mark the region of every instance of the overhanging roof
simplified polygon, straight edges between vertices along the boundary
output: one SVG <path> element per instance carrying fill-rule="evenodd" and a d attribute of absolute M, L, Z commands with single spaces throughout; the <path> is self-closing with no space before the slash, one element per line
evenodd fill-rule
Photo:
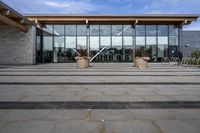
<path fill-rule="evenodd" d="M 171 24 L 180 26 L 184 25 L 189 24 L 193 21 L 198 20 L 196 19 L 200 16 L 199 15 L 191 14 L 145 14 L 125 15 L 120 15 L 122 14 L 114 15 L 75 15 L 57 14 L 26 14 L 25 16 L 30 19 L 29 20 L 38 22 L 41 24 L 66 24 L 68 23 L 73 24 L 84 24 L 87 22 L 90 24 L 109 24 L 107 23 L 116 24 Z"/>
<path fill-rule="evenodd" d="M 24 32 L 27 32 L 28 30 L 27 24 L 28 25 L 34 25 L 35 23 L 29 20 L 25 17 L 7 5 L 0 0 L 0 25 L 9 25 L 19 29 Z"/>

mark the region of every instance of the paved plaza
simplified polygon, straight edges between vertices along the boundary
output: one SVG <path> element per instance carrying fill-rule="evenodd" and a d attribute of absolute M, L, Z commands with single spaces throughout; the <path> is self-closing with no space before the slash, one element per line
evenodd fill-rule
<path fill-rule="evenodd" d="M 23 65 L 25 66 L 13 65 L 4 65 L 0 66 L 0 133 L 90 133 L 200 133 L 200 69 L 176 66 L 166 63 L 151 63 L 149 69 L 142 70 L 132 67 L 132 63 L 94 63 L 87 69 L 76 69 L 76 64 L 70 63 L 68 64 L 59 64 Z"/>

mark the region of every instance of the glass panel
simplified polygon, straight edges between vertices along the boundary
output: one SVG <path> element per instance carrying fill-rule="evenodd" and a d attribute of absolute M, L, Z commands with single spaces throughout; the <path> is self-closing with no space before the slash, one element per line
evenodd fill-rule
<path fill-rule="evenodd" d="M 158 44 L 164 44 L 162 45 L 167 44 L 168 44 L 168 37 L 167 36 L 161 37 L 163 36 L 158 36 Z"/>
<path fill-rule="evenodd" d="M 168 45 L 158 45 L 158 56 L 160 59 L 158 60 L 161 60 L 161 57 L 167 57 L 168 53 L 167 55 L 168 47 Z"/>
<path fill-rule="evenodd" d="M 123 35 L 126 36 L 132 36 L 133 34 L 133 30 L 131 26 L 132 25 L 123 25 Z"/>
<path fill-rule="evenodd" d="M 166 25 L 159 25 L 158 28 L 158 35 L 167 36 L 168 36 L 168 26 Z"/>
<path fill-rule="evenodd" d="M 99 36 L 100 33 L 99 28 L 100 28 L 99 25 L 90 25 L 90 36 Z"/>
<path fill-rule="evenodd" d="M 66 36 L 66 48 L 76 48 L 76 36 Z"/>
<path fill-rule="evenodd" d="M 86 36 L 77 36 L 77 49 L 87 49 L 86 46 L 86 42 L 87 40 Z"/>
<path fill-rule="evenodd" d="M 152 36 L 148 37 L 150 36 L 146 37 L 146 45 L 150 45 L 154 44 L 155 46 L 156 42 L 156 36 L 150 37 Z"/>
<path fill-rule="evenodd" d="M 146 35 L 151 35 L 156 36 L 156 25 L 147 25 L 146 28 Z"/>
<path fill-rule="evenodd" d="M 130 36 L 123 36 L 124 46 L 128 47 L 133 48 L 133 38 Z"/>
<path fill-rule="evenodd" d="M 43 53 L 44 63 L 48 63 L 53 62 L 53 36 L 43 36 Z M 44 32 L 43 35 L 45 35 Z"/>
<path fill-rule="evenodd" d="M 90 49 L 91 51 L 98 50 L 99 50 L 99 36 L 90 36 Z"/>
<path fill-rule="evenodd" d="M 136 25 L 136 35 L 145 35 L 145 25 Z"/>
<path fill-rule="evenodd" d="M 121 49 L 122 47 L 122 25 L 112 25 L 112 47 L 114 48 Z"/>
<path fill-rule="evenodd" d="M 145 37 L 136 36 L 136 45 L 138 45 L 145 46 Z"/>
<path fill-rule="evenodd" d="M 64 35 L 64 25 L 54 25 L 54 35 L 58 36 L 63 35 Z"/>
<path fill-rule="evenodd" d="M 100 35 L 105 36 L 110 36 L 111 34 L 111 25 L 100 25 Z"/>
<path fill-rule="evenodd" d="M 54 62 L 64 62 L 64 56 L 65 58 L 64 53 L 64 36 L 60 36 L 62 37 L 54 37 Z"/>
<path fill-rule="evenodd" d="M 100 40 L 101 44 L 102 49 L 104 46 L 111 46 L 111 37 L 109 36 L 101 36 Z"/>
<path fill-rule="evenodd" d="M 86 25 L 77 25 L 77 35 L 79 35 L 86 36 L 87 34 L 86 28 L 87 29 Z"/>
<path fill-rule="evenodd" d="M 169 39 L 169 45 L 174 46 L 178 46 L 178 36 L 170 36 Z"/>
<path fill-rule="evenodd" d="M 128 62 L 132 61 L 133 57 L 133 40 L 132 36 L 123 36 L 123 40 L 124 46 L 123 45 L 124 51 L 124 61 Z"/>
<path fill-rule="evenodd" d="M 146 47 L 148 51 L 148 52 L 150 55 L 151 62 L 152 60 L 153 62 L 156 61 L 156 36 L 149 36 L 147 37 L 146 38 Z"/>
<path fill-rule="evenodd" d="M 76 25 L 66 25 L 66 35 L 72 36 L 76 36 Z"/>
<path fill-rule="evenodd" d="M 170 25 L 169 28 L 169 35 L 172 36 L 178 36 L 178 27 L 177 29 L 174 25 Z"/>

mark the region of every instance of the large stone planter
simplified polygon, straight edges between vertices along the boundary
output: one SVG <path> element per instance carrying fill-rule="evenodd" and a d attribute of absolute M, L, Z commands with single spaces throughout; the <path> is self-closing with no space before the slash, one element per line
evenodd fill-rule
<path fill-rule="evenodd" d="M 84 69 L 84 68 L 88 68 L 89 66 L 90 61 L 88 57 L 75 57 L 75 58 L 77 61 L 77 68 Z"/>
<path fill-rule="evenodd" d="M 134 60 L 135 65 L 137 68 L 144 69 L 148 68 L 148 61 L 151 59 L 148 57 L 136 57 Z"/>

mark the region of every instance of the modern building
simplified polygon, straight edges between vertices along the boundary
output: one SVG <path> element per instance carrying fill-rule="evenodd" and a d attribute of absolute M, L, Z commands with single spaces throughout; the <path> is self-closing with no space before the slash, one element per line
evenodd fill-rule
<path fill-rule="evenodd" d="M 190 38 L 193 37 L 197 38 L 200 32 L 186 32 L 182 31 L 182 27 L 191 23 L 196 20 L 200 16 L 191 14 L 161 15 L 92 15 L 78 15 L 44 14 L 34 14 L 22 15 L 17 12 L 5 4 L 0 1 L 0 64 L 24 64 L 47 63 L 58 63 L 75 62 L 74 58 L 77 54 L 77 51 L 84 49 L 93 57 L 100 51 L 102 52 L 94 58 L 93 62 L 131 62 L 135 56 L 135 51 L 143 47 L 147 49 L 150 55 L 152 62 L 159 62 L 164 57 L 181 57 L 185 55 L 189 55 L 185 46 L 189 44 L 191 50 L 194 42 L 195 43 L 195 47 L 200 48 L 200 39 L 199 44 Z"/>

